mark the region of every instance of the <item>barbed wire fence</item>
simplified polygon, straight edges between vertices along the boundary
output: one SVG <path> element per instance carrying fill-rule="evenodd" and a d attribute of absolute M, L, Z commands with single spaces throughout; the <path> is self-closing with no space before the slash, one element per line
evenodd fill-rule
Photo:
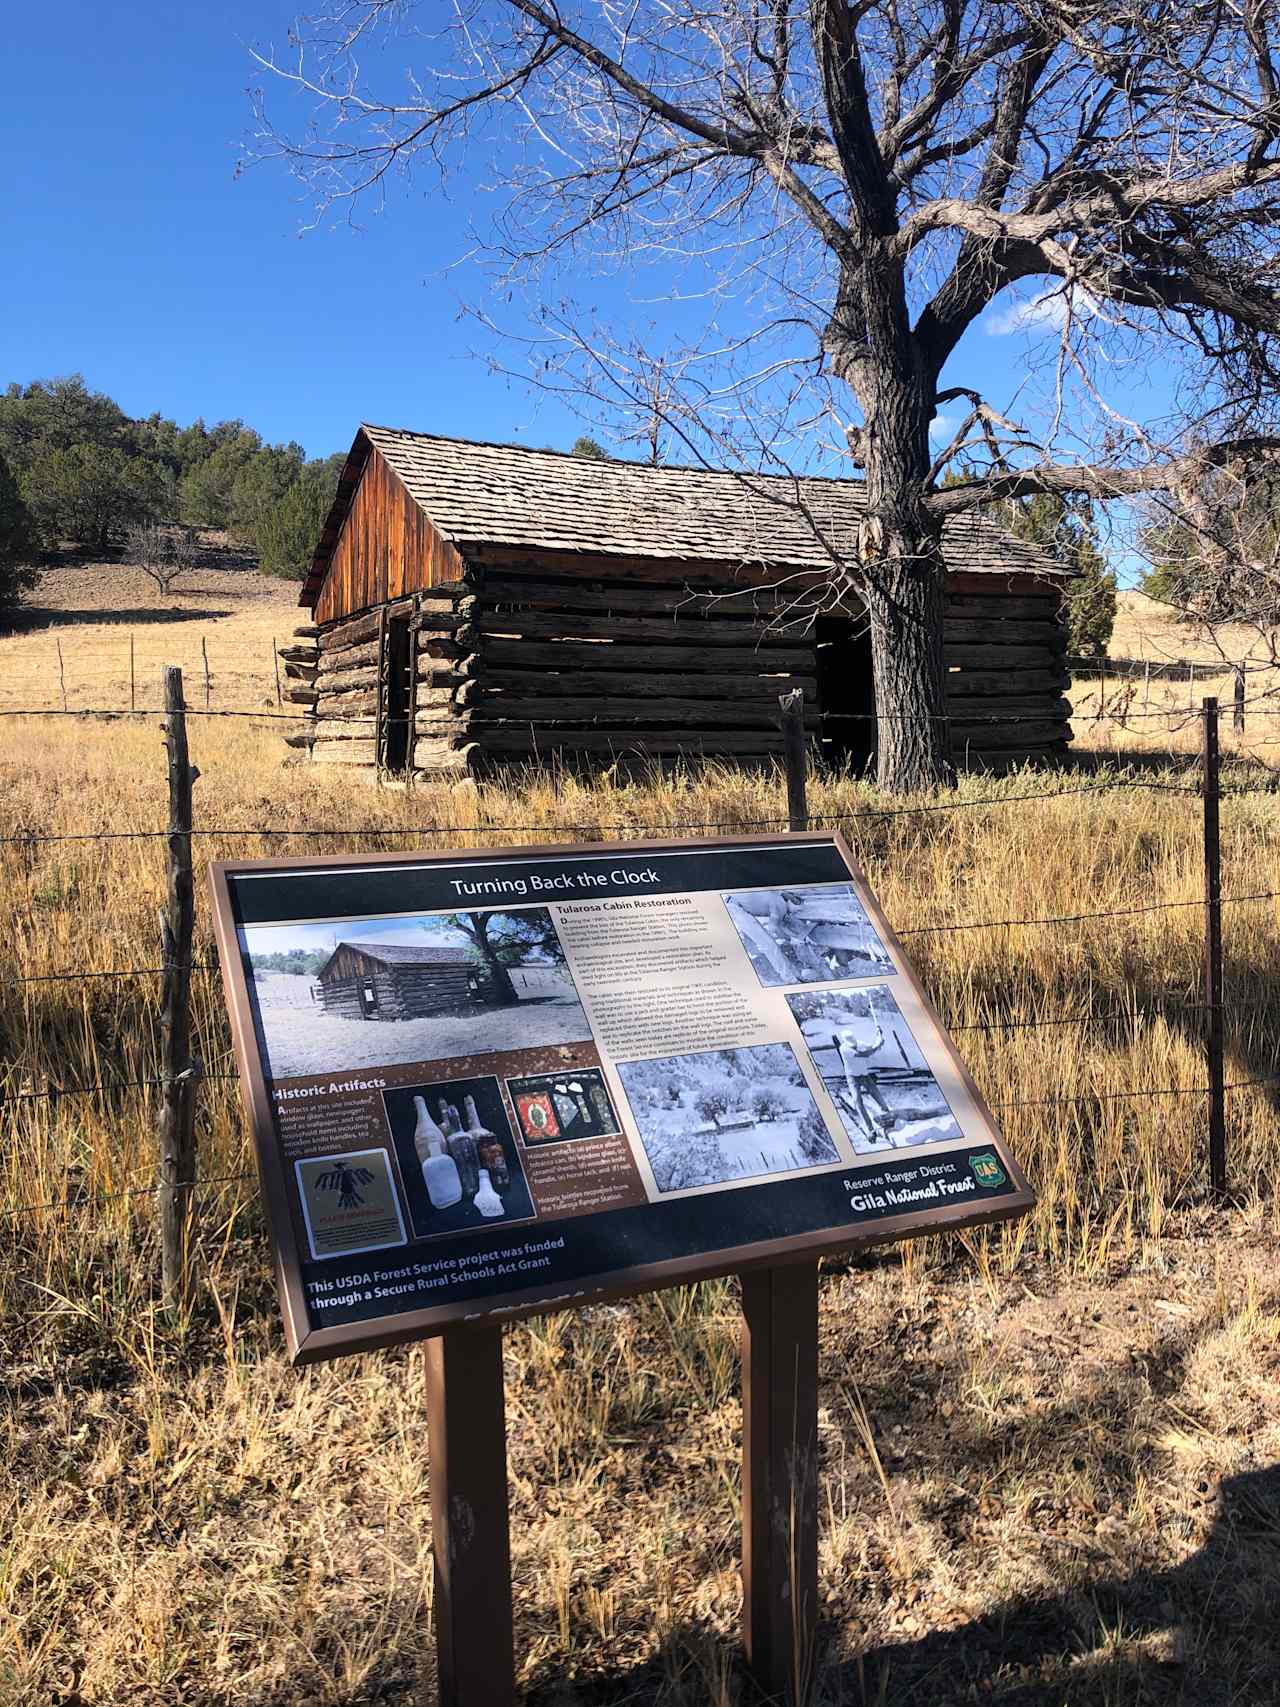
<path fill-rule="evenodd" d="M 266 848 L 367 838 L 441 845 L 438 838 L 488 837 L 500 842 L 518 834 L 573 835 L 588 839 L 817 830 L 1084 796 L 1136 792 L 1187 796 L 1202 801 L 1204 897 L 1058 915 L 949 921 L 899 928 L 901 938 L 960 932 L 1060 927 L 1198 908 L 1203 916 L 1202 997 L 1172 1004 L 1200 1020 L 1206 1082 L 1196 1085 L 1133 1086 L 1112 1092 L 1089 1091 L 992 1103 L 995 1112 L 1167 1098 L 1205 1100 L 1207 1184 L 1212 1198 L 1228 1197 L 1227 1098 L 1246 1089 L 1280 1087 L 1280 1073 L 1226 1080 L 1222 947 L 1223 908 L 1280 901 L 1280 889 L 1223 894 L 1219 803 L 1246 795 L 1275 793 L 1274 783 L 1222 789 L 1219 723 L 1225 709 L 1211 696 L 1191 712 L 1171 713 L 1168 708 L 1135 715 L 1200 724 L 1199 762 L 1178 781 L 1116 776 L 1067 786 L 836 812 L 813 811 L 808 804 L 808 738 L 799 691 L 779 696 L 788 812 L 770 817 L 646 823 L 632 817 L 613 823 L 499 823 L 317 826 L 205 825 L 194 822 L 189 775 L 184 781 L 187 718 L 245 718 L 269 723 L 307 721 L 307 712 L 237 707 L 190 706 L 184 701 L 181 671 L 172 670 L 164 709 L 110 708 L 0 707 L 0 717 L 162 717 L 169 756 L 170 816 L 165 828 L 48 833 L 34 828 L 0 836 L 0 847 L 35 856 L 36 850 L 58 844 L 164 842 L 169 886 L 159 959 L 127 967 L 18 972 L 2 982 L 25 990 L 60 982 L 158 977 L 162 982 L 162 1035 L 185 1040 L 189 1028 L 191 979 L 219 973 L 217 961 L 198 960 L 190 953 L 190 920 L 181 918 L 183 889 L 191 895 L 192 848 L 201 838 L 261 838 Z M 149 1180 L 95 1193 L 78 1182 L 63 1196 L 0 1208 L 0 1223 L 30 1215 L 88 1210 L 106 1202 L 154 1195 L 160 1200 L 167 1295 L 182 1303 L 189 1286 L 187 1253 L 197 1193 L 255 1177 L 249 1170 L 198 1179 L 196 1149 L 190 1138 L 199 1086 L 238 1080 L 229 1066 L 203 1065 L 183 1045 L 165 1050 L 163 1072 L 154 1076 L 10 1089 L 0 1079 L 0 1108 L 158 1090 L 162 1114 L 157 1160 L 127 1174 Z M 949 1024 L 956 1034 L 1096 1025 L 1097 1012 L 1075 1012 Z M 1258 715 L 1280 717 L 1277 707 L 1256 710 Z M 1021 721 L 995 713 L 991 719 L 1006 724 Z"/>

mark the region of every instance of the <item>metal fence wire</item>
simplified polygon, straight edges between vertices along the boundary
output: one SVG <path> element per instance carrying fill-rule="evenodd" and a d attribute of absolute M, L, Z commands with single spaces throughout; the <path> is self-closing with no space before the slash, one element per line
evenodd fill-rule
<path fill-rule="evenodd" d="M 785 733 L 789 716 L 802 735 L 787 744 L 788 814 L 752 819 L 649 823 L 630 819 L 614 823 L 508 824 L 478 820 L 467 824 L 353 825 L 299 828 L 268 825 L 201 826 L 171 804 L 171 823 L 165 828 L 122 831 L 89 829 L 67 833 L 19 832 L 0 836 L 0 847 L 33 854 L 39 849 L 60 844 L 166 842 L 171 859 L 189 858 L 195 838 L 258 839 L 268 844 L 361 839 L 407 841 L 480 836 L 501 839 L 523 834 L 582 836 L 585 844 L 604 839 L 826 828 L 1125 792 L 1185 795 L 1203 802 L 1204 895 L 1201 899 L 1154 902 L 1071 914 L 943 921 L 899 928 L 899 937 L 1017 929 L 1065 928 L 1086 923 L 1199 908 L 1204 918 L 1203 999 L 1175 999 L 1170 1006 L 1203 1017 L 1206 1083 L 1025 1098 L 990 1105 L 1005 1115 L 1021 1109 L 1199 1096 L 1206 1098 L 1209 1189 L 1220 1199 L 1228 1190 L 1225 1121 L 1226 1097 L 1246 1089 L 1280 1086 L 1280 1074 L 1225 1081 L 1221 934 L 1222 908 L 1280 900 L 1280 890 L 1222 894 L 1219 801 L 1278 792 L 1277 779 L 1222 791 L 1218 725 L 1223 710 L 1215 698 L 1206 698 L 1193 714 L 1203 729 L 1200 762 L 1184 783 L 1117 776 L 1070 786 L 835 813 L 807 810 L 803 710 L 798 695 L 783 695 L 779 716 Z M 168 1000 L 188 1001 L 190 975 L 217 973 L 217 961 L 163 959 L 161 963 L 118 968 L 80 968 L 49 972 L 20 971 L 0 981 L 21 989 L 76 980 L 127 980 L 160 976 L 168 987 Z M 190 1178 L 126 1186 L 102 1193 L 73 1189 L 66 1196 L 0 1210 L 2 1220 L 54 1211 L 68 1213 L 176 1187 L 186 1194 L 252 1179 L 248 1171 L 197 1180 L 193 1166 Z M 244 708 L 191 708 L 182 702 L 179 680 L 177 697 L 167 711 L 30 707 L 0 709 L 0 716 L 165 716 L 170 740 L 177 729 L 185 752 L 185 719 L 199 716 L 297 722 L 307 714 Z M 177 1079 L 170 1075 L 0 1090 L 0 1107 L 134 1093 L 171 1093 Z M 1075 1012 L 950 1024 L 953 1033 L 1011 1031 L 1101 1024 L 1109 1016 Z M 237 1081 L 235 1070 L 205 1070 L 193 1061 L 181 1075 L 193 1096 L 197 1085 Z M 1233 1005 L 1231 1012 L 1269 1005 L 1263 1000 Z M 1251 713 L 1280 718 L 1280 706 Z M 1169 710 L 1138 714 L 1170 719 Z M 1129 1010 L 1116 1009 L 1111 1018 L 1122 1021 Z"/>

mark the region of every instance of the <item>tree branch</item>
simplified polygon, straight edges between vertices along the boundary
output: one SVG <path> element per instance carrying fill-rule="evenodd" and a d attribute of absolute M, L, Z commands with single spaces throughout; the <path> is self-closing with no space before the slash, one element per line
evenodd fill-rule
<path fill-rule="evenodd" d="M 1051 465 L 1025 470 L 1010 471 L 982 478 L 968 478 L 930 494 L 925 501 L 932 515 L 939 518 L 965 513 L 992 503 L 1044 493 L 1107 500 L 1153 491 L 1177 489 L 1207 469 L 1236 464 L 1280 464 L 1280 437 L 1247 437 L 1198 448 L 1194 452 L 1135 468 L 1110 467 L 1106 465 Z"/>

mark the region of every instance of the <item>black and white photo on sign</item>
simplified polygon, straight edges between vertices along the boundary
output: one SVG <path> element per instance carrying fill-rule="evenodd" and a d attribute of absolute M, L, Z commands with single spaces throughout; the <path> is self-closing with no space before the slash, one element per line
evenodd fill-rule
<path fill-rule="evenodd" d="M 535 907 L 510 911 L 481 911 L 243 927 L 240 935 L 268 1071 L 272 1078 L 309 1076 L 332 1071 L 589 1041 L 591 1034 L 548 909 Z"/>
<path fill-rule="evenodd" d="M 619 1064 L 617 1068 L 658 1190 L 663 1193 L 828 1164 L 840 1158 L 792 1049 L 788 1044 L 767 1044 Z"/>
<path fill-rule="evenodd" d="M 855 1151 L 861 1153 L 902 1148 L 962 1138 L 962 1131 L 887 985 L 874 985 L 852 990 L 790 993 L 786 998 L 805 1043 Z"/>
<path fill-rule="evenodd" d="M 762 985 L 809 984 L 893 972 L 893 963 L 851 884 L 825 884 L 783 889 L 762 889 L 725 894 L 723 900 L 743 946 Z"/>

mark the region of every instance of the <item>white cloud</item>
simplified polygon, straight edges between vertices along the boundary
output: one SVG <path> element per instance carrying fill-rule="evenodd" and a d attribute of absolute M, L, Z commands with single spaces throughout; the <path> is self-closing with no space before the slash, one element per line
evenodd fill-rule
<path fill-rule="evenodd" d="M 929 437 L 932 444 L 937 448 L 945 446 L 958 428 L 963 416 L 945 411 L 941 411 L 934 416 L 929 429 Z"/>
<path fill-rule="evenodd" d="M 1040 292 L 1028 300 L 1010 304 L 989 314 L 983 322 L 985 331 L 992 336 L 1006 336 L 1021 332 L 1035 334 L 1047 330 L 1060 332 L 1067 322 L 1069 300 L 1073 319 L 1087 318 L 1097 311 L 1097 302 L 1087 291 L 1077 288 L 1071 296 L 1061 285 Z"/>

